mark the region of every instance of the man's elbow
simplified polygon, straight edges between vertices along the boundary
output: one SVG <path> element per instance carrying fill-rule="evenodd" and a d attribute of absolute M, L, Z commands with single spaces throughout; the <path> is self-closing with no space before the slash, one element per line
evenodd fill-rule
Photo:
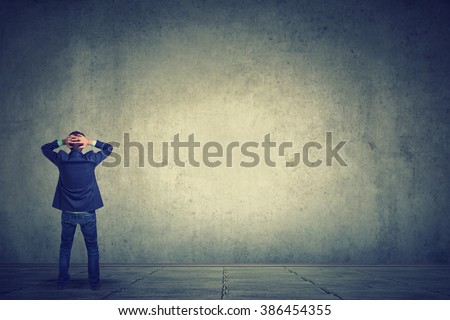
<path fill-rule="evenodd" d="M 113 146 L 111 144 L 107 143 L 105 143 L 103 149 L 104 154 L 108 156 L 112 153 L 113 149 Z"/>
<path fill-rule="evenodd" d="M 40 147 L 42 153 L 44 153 L 45 155 L 45 153 L 48 149 L 47 145 L 46 144 L 42 146 L 41 145 L 41 149 Z"/>

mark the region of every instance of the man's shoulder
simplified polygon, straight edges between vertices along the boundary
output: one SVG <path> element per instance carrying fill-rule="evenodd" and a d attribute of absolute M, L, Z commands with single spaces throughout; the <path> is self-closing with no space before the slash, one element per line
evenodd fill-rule
<path fill-rule="evenodd" d="M 86 152 L 84 155 L 85 158 L 89 160 L 94 158 L 95 156 L 95 152 L 91 150 L 91 151 Z"/>

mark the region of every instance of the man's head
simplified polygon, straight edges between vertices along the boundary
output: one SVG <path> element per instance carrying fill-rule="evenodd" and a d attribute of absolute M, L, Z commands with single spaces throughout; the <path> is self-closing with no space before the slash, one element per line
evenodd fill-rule
<path fill-rule="evenodd" d="M 78 131 L 72 131 L 69 135 L 69 137 L 76 137 L 81 136 L 85 137 L 85 136 L 82 132 Z M 83 145 L 80 143 L 69 143 L 69 148 L 71 149 L 76 148 L 74 149 L 79 149 L 80 145 L 81 146 Z"/>
<path fill-rule="evenodd" d="M 85 134 L 81 132 L 77 131 L 72 131 L 69 135 L 69 136 L 73 135 L 76 136 L 80 136 L 80 135 L 85 137 Z"/>

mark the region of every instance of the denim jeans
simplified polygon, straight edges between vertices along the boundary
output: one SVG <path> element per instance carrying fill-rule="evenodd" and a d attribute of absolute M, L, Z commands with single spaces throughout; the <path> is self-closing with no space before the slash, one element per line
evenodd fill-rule
<path fill-rule="evenodd" d="M 79 224 L 83 235 L 88 257 L 88 275 L 90 286 L 94 287 L 98 285 L 100 281 L 99 276 L 99 253 L 97 241 L 96 212 L 94 211 L 83 213 L 73 213 L 62 211 L 61 220 L 62 228 L 59 261 L 59 273 L 58 282 L 60 286 L 65 286 L 68 282 L 70 278 L 69 273 L 70 256 L 77 224 Z"/>

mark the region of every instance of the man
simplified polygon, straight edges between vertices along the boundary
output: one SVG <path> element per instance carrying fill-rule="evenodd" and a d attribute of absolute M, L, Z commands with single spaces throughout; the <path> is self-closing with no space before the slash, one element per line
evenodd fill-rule
<path fill-rule="evenodd" d="M 76 226 L 80 224 L 88 255 L 88 278 L 92 290 L 97 290 L 101 285 L 99 270 L 99 254 L 97 241 L 96 210 L 103 206 L 102 200 L 95 176 L 95 168 L 112 153 L 112 145 L 96 140 L 87 139 L 84 134 L 78 131 L 72 131 L 66 139 L 53 141 L 40 147 L 43 153 L 59 170 L 59 176 L 52 207 L 62 210 L 61 221 L 62 228 L 59 261 L 58 289 L 64 289 L 68 284 L 70 279 L 69 272 L 70 257 Z M 83 154 L 82 150 L 89 145 L 101 149 L 100 153 L 91 151 Z M 70 148 L 70 153 L 61 150 L 57 153 L 52 151 L 64 145 Z"/>

